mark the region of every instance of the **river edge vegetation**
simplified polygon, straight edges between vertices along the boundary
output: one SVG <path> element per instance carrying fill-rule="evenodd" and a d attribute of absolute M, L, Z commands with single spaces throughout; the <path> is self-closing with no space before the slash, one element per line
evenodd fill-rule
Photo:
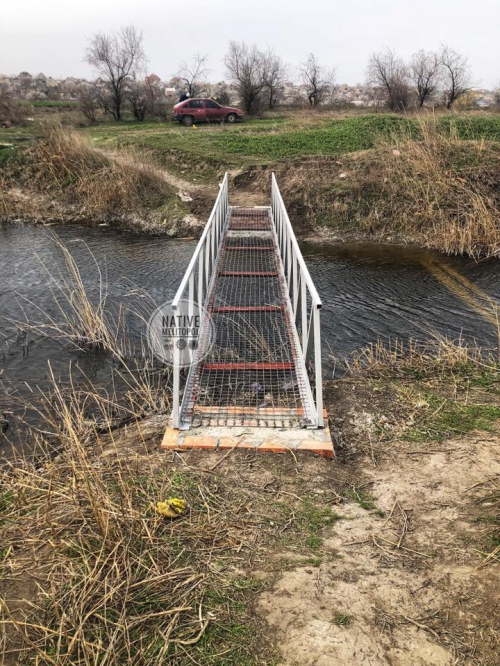
<path fill-rule="evenodd" d="M 496 255 L 499 250 L 499 165 L 500 115 L 493 113 L 402 115 L 386 113 L 281 111 L 231 127 L 220 125 L 202 125 L 190 130 L 170 123 L 125 121 L 121 123 L 103 122 L 76 128 L 38 124 L 1 130 L 0 171 L 2 182 L 0 210 L 4 219 L 73 220 L 110 224 L 145 232 L 196 237 L 202 228 L 222 174 L 228 169 L 233 177 L 233 189 L 238 202 L 265 200 L 271 172 L 275 170 L 297 231 L 322 238 L 344 236 L 411 242 L 452 254 L 466 254 L 474 257 Z"/>

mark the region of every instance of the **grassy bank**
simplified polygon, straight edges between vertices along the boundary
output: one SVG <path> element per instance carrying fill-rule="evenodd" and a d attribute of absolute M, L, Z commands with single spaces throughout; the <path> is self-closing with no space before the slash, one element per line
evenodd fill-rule
<path fill-rule="evenodd" d="M 323 654 L 331 664 L 352 663 L 362 650 L 378 655 L 374 664 L 384 664 L 400 649 L 470 664 L 494 665 L 496 659 L 498 619 L 491 611 L 488 589 L 495 590 L 498 559 L 500 499 L 494 481 L 498 460 L 499 372 L 494 358 L 449 342 L 433 348 L 377 346 L 359 353 L 346 377 L 325 386 L 337 456 L 333 462 L 305 454 L 287 455 L 195 452 L 169 455 L 157 451 L 166 420 L 162 417 L 131 422 L 125 429 L 102 432 L 78 429 L 78 405 L 89 400 L 77 392 L 66 394 L 56 382 L 49 402 L 54 418 L 48 421 L 34 459 L 16 459 L 1 470 L 0 517 L 0 614 L 4 629 L 0 649 L 5 664 L 202 664 L 210 666 L 299 664 L 310 666 Z M 174 521 L 156 513 L 155 504 L 171 496 L 186 499 L 189 510 Z M 105 419 L 110 408 L 100 401 Z"/>
<path fill-rule="evenodd" d="M 101 152 L 82 134 L 56 123 L 44 126 L 38 139 L 4 157 L 4 168 L 1 175 L 3 196 L 0 200 L 0 210 L 5 217 L 18 217 L 42 220 L 48 219 L 116 223 L 123 228 L 130 227 L 155 232 L 171 230 L 191 212 L 177 195 L 176 191 L 165 179 L 161 170 L 132 150 L 122 152 L 119 159 L 115 159 Z"/>
<path fill-rule="evenodd" d="M 149 216 L 162 221 L 180 217 L 189 211 L 168 184 L 190 190 L 190 211 L 206 219 L 217 182 L 227 168 L 236 174 L 236 193 L 244 203 L 246 194 L 259 195 L 266 204 L 271 170 L 275 170 L 294 221 L 318 231 L 343 232 L 414 242 L 446 252 L 480 256 L 497 254 L 500 247 L 498 227 L 499 199 L 500 115 L 482 112 L 461 115 L 413 116 L 403 117 L 387 113 L 366 114 L 355 112 L 278 113 L 231 127 L 223 125 L 202 125 L 189 129 L 173 123 L 104 122 L 74 131 L 70 142 L 57 139 L 57 146 L 51 146 L 38 124 L 1 131 L 4 142 L 0 154 L 4 174 L 12 172 L 18 162 L 15 180 L 23 189 L 34 183 L 38 192 L 51 196 L 54 205 L 72 203 L 77 214 L 94 216 L 133 211 L 139 218 Z M 76 158 L 71 144 L 77 147 L 87 166 L 82 170 L 82 159 Z"/>
<path fill-rule="evenodd" d="M 419 118 L 405 117 L 388 113 L 366 114 L 350 113 L 338 114 L 297 112 L 283 115 L 277 114 L 268 118 L 249 120 L 234 127 L 200 124 L 194 131 L 175 124 L 142 123 L 102 124 L 86 129 L 98 145 L 134 145 L 152 150 L 169 166 L 173 155 L 196 170 L 200 159 L 205 157 L 221 169 L 259 164 L 275 165 L 282 160 L 316 156 L 336 156 L 375 148 L 384 137 L 396 139 L 400 136 L 420 137 L 421 122 Z M 447 116 L 427 119 L 446 133 L 452 128 L 461 140 L 473 140 L 486 139 L 500 142 L 500 116 L 489 114 L 485 115 Z"/>
<path fill-rule="evenodd" d="M 497 143 L 484 140 L 462 140 L 458 127 L 444 128 L 435 123 L 426 122 L 416 126 L 418 131 L 404 132 L 385 138 L 379 136 L 377 146 L 371 150 L 333 158 L 306 158 L 300 161 L 285 161 L 272 168 L 276 172 L 286 202 L 295 219 L 310 227 L 339 232 L 359 232 L 369 236 L 390 236 L 440 250 L 450 254 L 464 254 L 476 257 L 498 255 L 500 248 L 498 220 L 500 216 L 500 199 L 498 185 L 500 181 L 500 149 Z M 271 168 L 259 167 L 240 176 L 241 187 L 259 190 L 269 181 Z"/>

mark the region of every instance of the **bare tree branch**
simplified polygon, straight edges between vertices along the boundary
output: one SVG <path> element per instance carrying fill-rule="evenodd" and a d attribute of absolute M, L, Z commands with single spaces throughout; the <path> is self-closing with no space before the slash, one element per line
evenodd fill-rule
<path fill-rule="evenodd" d="M 97 118 L 97 112 L 100 107 L 102 107 L 99 91 L 95 85 L 81 82 L 79 85 L 75 86 L 74 94 L 80 104 L 80 109 L 84 116 L 91 122 L 96 122 Z"/>
<path fill-rule="evenodd" d="M 441 51 L 440 58 L 443 74 L 445 102 L 446 108 L 450 109 L 457 100 L 471 90 L 473 86 L 470 70 L 467 58 L 451 48 L 447 46 L 443 46 Z"/>
<path fill-rule="evenodd" d="M 111 111 L 116 121 L 122 119 L 122 108 L 124 100 L 124 93 L 127 80 L 141 64 L 144 60 L 143 41 L 142 33 L 133 26 L 129 26 L 120 29 L 117 33 L 106 34 L 98 33 L 92 38 L 86 51 L 85 60 L 97 71 L 108 87 L 112 102 Z"/>
<path fill-rule="evenodd" d="M 201 56 L 198 52 L 193 57 L 190 63 L 186 61 L 182 61 L 179 65 L 178 78 L 185 82 L 187 91 L 191 97 L 196 97 L 200 91 L 200 82 L 203 81 L 210 71 L 207 67 L 208 59 L 208 55 Z"/>
<path fill-rule="evenodd" d="M 405 110 L 409 107 L 411 99 L 410 83 L 408 69 L 402 60 L 396 56 L 395 52 L 388 48 L 387 50 L 382 52 L 373 54 L 369 62 L 367 75 L 369 83 L 379 90 L 389 108 L 394 111 L 401 112 Z"/>
<path fill-rule="evenodd" d="M 494 90 L 493 92 L 494 98 L 494 102 L 497 109 L 498 110 L 500 110 L 500 84 L 498 84 Z"/>
<path fill-rule="evenodd" d="M 328 70 L 320 65 L 314 54 L 310 53 L 305 63 L 302 64 L 299 70 L 304 84 L 307 88 L 307 94 L 310 106 L 318 106 L 324 98 L 329 89 L 333 86 L 335 79 L 335 69 Z"/>
<path fill-rule="evenodd" d="M 264 53 L 263 74 L 268 101 L 269 108 L 273 109 L 276 105 L 278 101 L 281 89 L 289 73 L 287 65 L 282 60 L 273 50 L 270 49 Z"/>
<path fill-rule="evenodd" d="M 245 112 L 250 115 L 254 115 L 260 111 L 262 100 L 262 91 L 266 88 L 265 67 L 265 55 L 257 49 L 255 45 L 250 47 L 243 42 L 239 43 L 232 40 L 229 45 L 229 50 L 224 59 L 228 74 L 231 80 L 235 86 L 244 107 Z"/>
<path fill-rule="evenodd" d="M 416 88 L 419 106 L 422 108 L 426 102 L 434 96 L 438 85 L 441 71 L 441 65 L 439 55 L 433 52 L 427 52 L 420 50 L 412 56 L 409 73 L 411 81 Z"/>

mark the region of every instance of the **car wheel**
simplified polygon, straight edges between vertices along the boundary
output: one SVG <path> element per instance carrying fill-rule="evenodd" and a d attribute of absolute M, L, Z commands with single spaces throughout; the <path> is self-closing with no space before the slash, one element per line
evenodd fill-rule
<path fill-rule="evenodd" d="M 194 120 L 193 116 L 188 115 L 184 115 L 181 122 L 182 122 L 183 125 L 188 126 L 192 126 L 194 122 Z"/>
<path fill-rule="evenodd" d="M 226 122 L 232 124 L 236 122 L 237 118 L 236 114 L 232 113 L 229 113 L 226 118 Z"/>

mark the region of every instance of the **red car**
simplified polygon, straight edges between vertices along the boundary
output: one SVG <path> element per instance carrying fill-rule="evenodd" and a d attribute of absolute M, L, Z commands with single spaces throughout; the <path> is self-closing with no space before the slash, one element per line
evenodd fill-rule
<path fill-rule="evenodd" d="M 187 126 L 191 126 L 195 123 L 202 122 L 222 122 L 233 123 L 243 120 L 243 112 L 238 108 L 222 106 L 213 100 L 209 99 L 195 98 L 191 98 L 177 104 L 173 108 L 173 115 L 172 120 L 178 121 Z"/>

